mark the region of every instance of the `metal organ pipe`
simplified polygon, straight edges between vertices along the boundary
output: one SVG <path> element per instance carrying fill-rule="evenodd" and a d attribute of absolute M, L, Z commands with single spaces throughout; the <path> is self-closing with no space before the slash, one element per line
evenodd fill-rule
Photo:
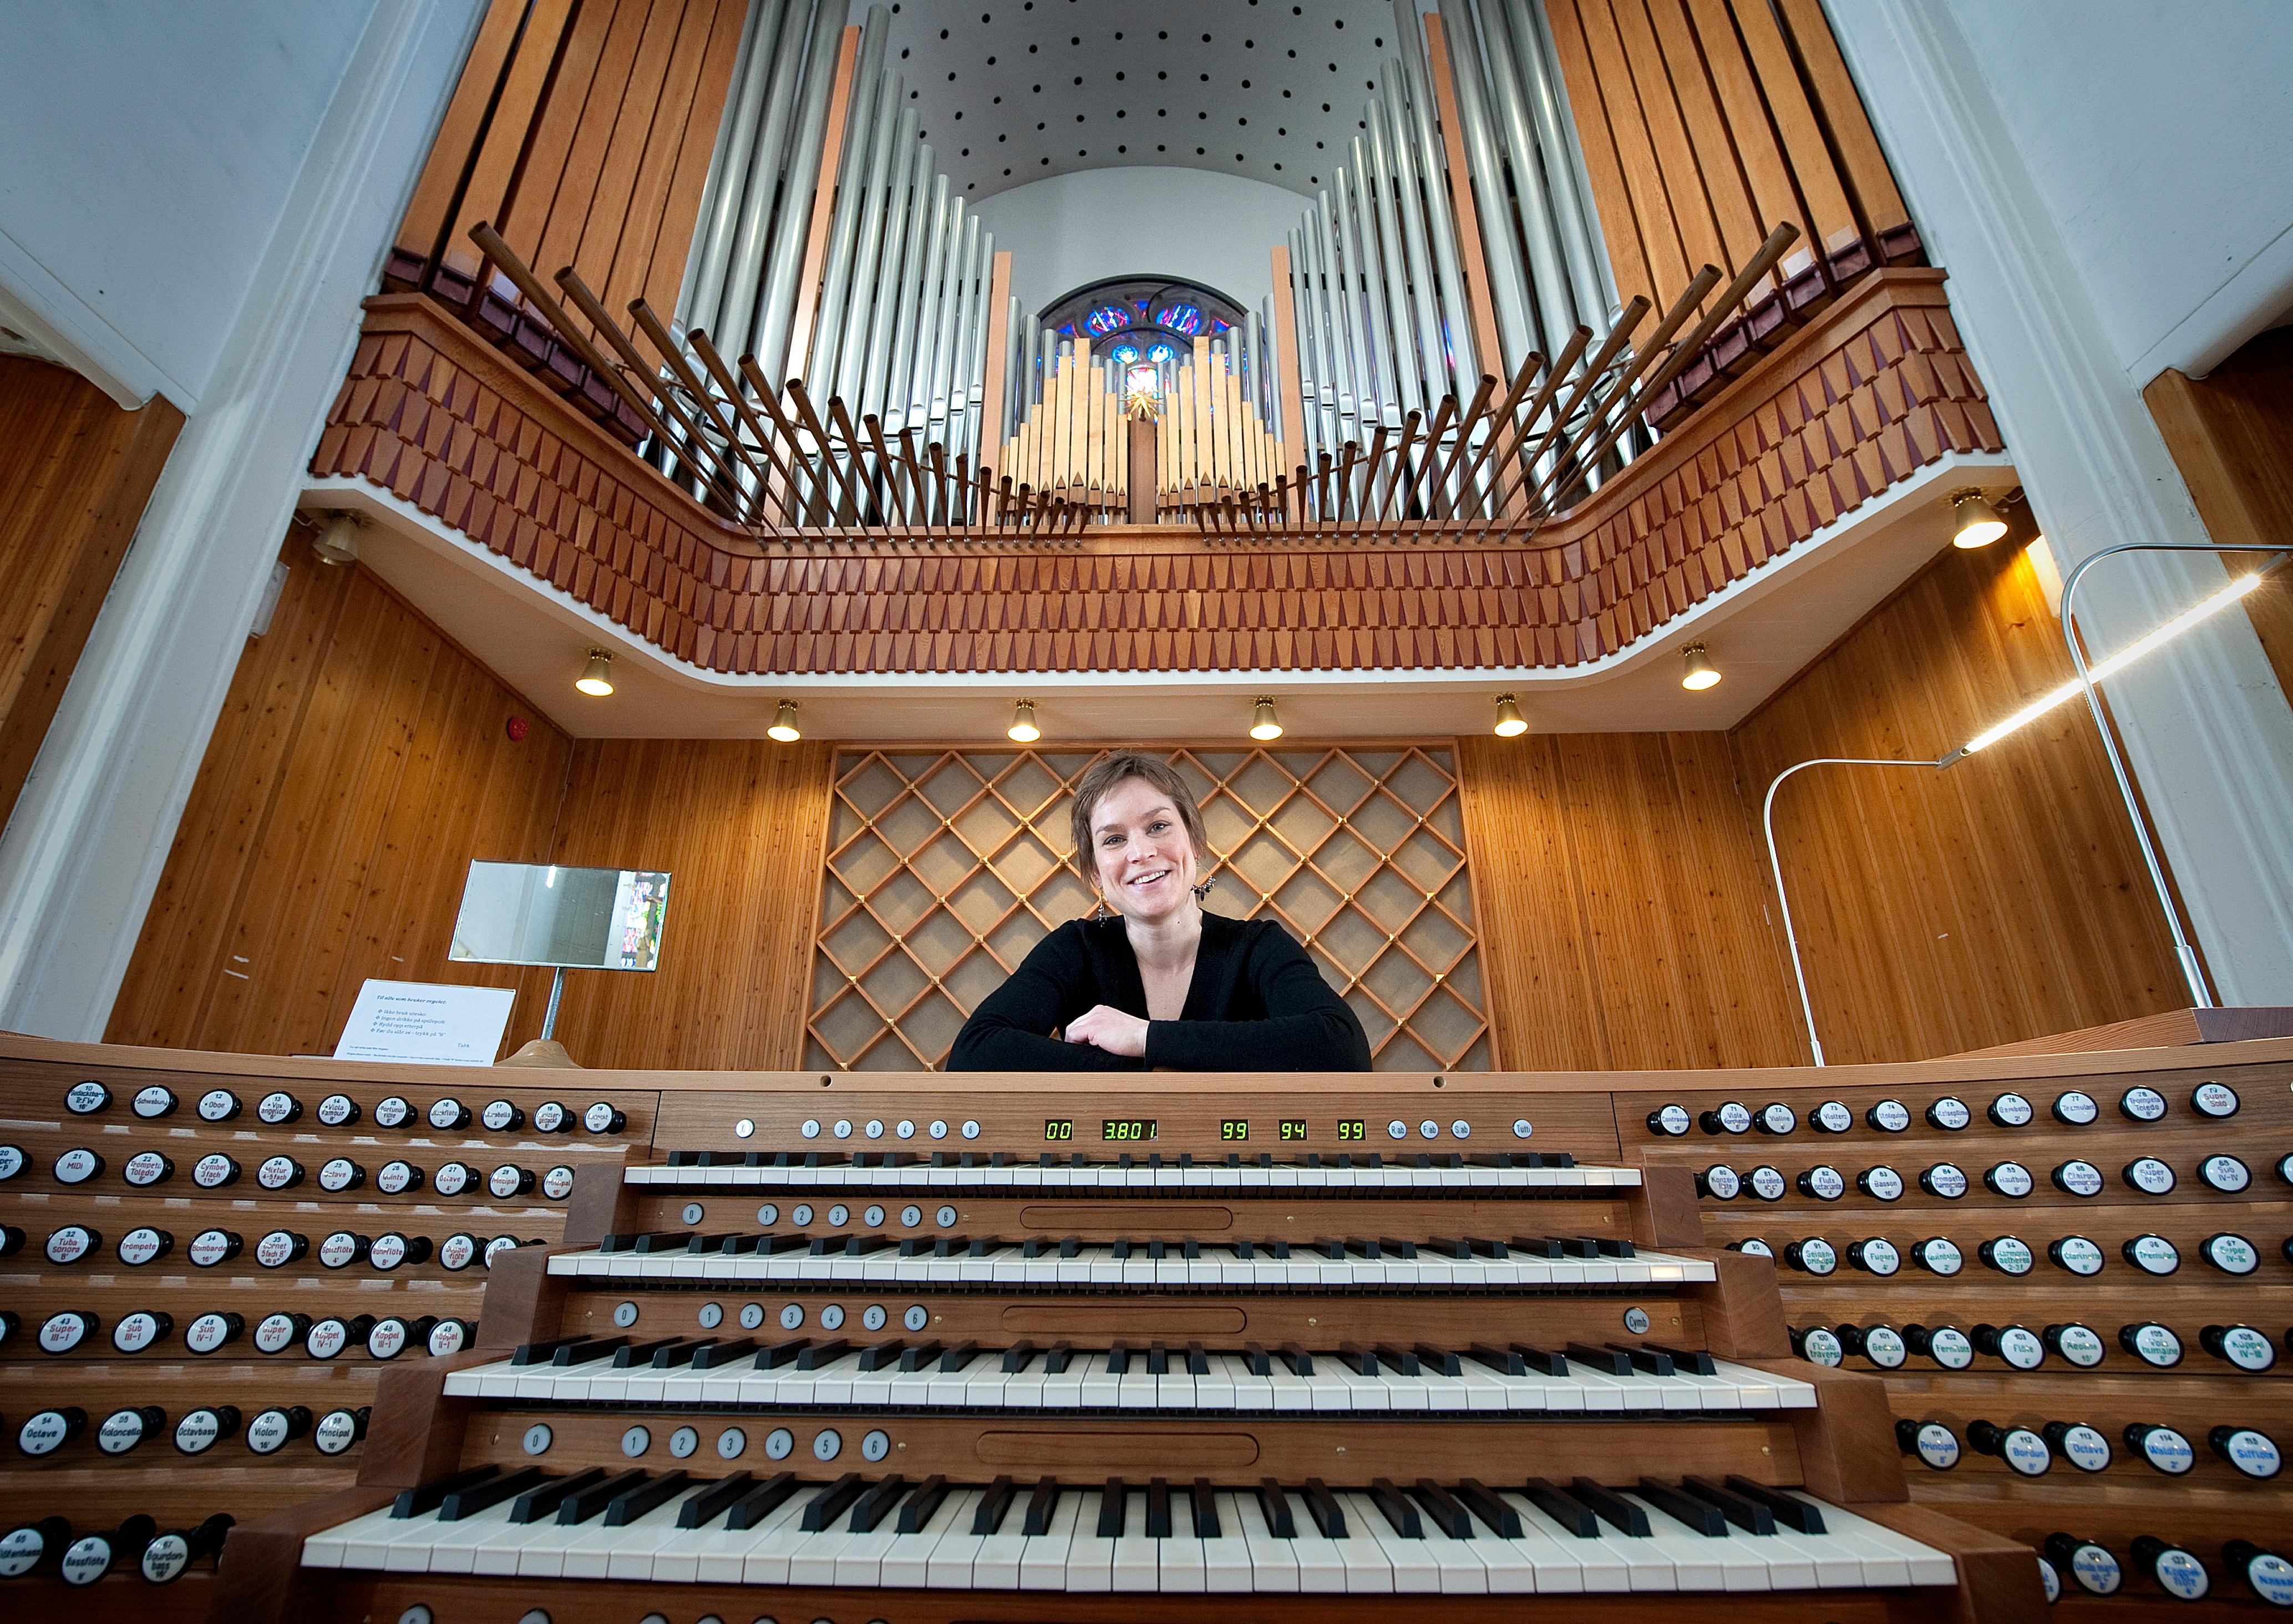
<path fill-rule="evenodd" d="M 889 141 L 889 121 L 896 115 L 896 100 L 886 101 L 887 85 L 881 66 L 889 24 L 888 10 L 879 4 L 868 11 L 848 115 L 817 319 L 804 376 L 814 393 L 831 392 L 844 334 L 846 305 L 857 246 L 857 223 L 869 174 L 879 147 Z"/>
<path fill-rule="evenodd" d="M 1377 282 L 1386 319 L 1385 337 L 1391 364 L 1386 375 L 1395 382 L 1395 399 L 1381 400 L 1388 426 L 1398 428 L 1400 413 L 1422 407 L 1423 376 L 1417 361 L 1410 312 L 1407 255 L 1401 239 L 1394 190 L 1385 146 L 1382 109 L 1373 101 L 1368 108 L 1369 137 L 1356 136 L 1353 144 L 1357 162 L 1356 179 L 1364 186 L 1362 222 L 1365 242 L 1372 250 L 1363 267 Z"/>
<path fill-rule="evenodd" d="M 1506 142 L 1520 222 L 1527 246 L 1536 311 L 1545 355 L 1557 355 L 1580 318 L 1589 326 L 1603 327 L 1599 310 L 1576 304 L 1545 197 L 1548 189 L 1537 156 L 1526 94 L 1519 81 L 1517 55 L 1502 0 L 1476 0 L 1487 46 L 1487 60 Z"/>
<path fill-rule="evenodd" d="M 1484 255 L 1502 356 L 1488 370 L 1510 378 L 1528 351 L 1537 347 L 1520 248 L 1511 226 L 1511 207 L 1484 93 L 1478 24 L 1466 0 L 1440 0 L 1440 12 L 1445 25 L 1462 139 L 1470 173 L 1467 182 L 1476 187 Z"/>
<path fill-rule="evenodd" d="M 1407 117 L 1401 104 L 1398 64 L 1390 61 L 1382 135 L 1397 200 L 1406 263 L 1409 269 L 1409 303 L 1414 311 L 1420 374 L 1426 384 L 1422 402 L 1427 408 L 1452 389 L 1440 310 L 1437 303 L 1437 284 L 1429 247 L 1429 224 L 1406 137 Z M 1371 107 L 1373 138 L 1381 130 L 1375 101 Z"/>
<path fill-rule="evenodd" d="M 784 13 L 764 106 L 763 125 L 756 137 L 745 189 L 745 203 L 732 247 L 720 318 L 723 350 L 736 354 L 744 349 L 752 328 L 773 212 L 793 117 L 798 77 L 806 61 L 801 44 L 808 0 L 792 0 Z M 789 206 L 795 206 L 794 194 L 787 194 Z"/>
<path fill-rule="evenodd" d="M 781 20 L 791 0 L 760 0 L 748 12 L 735 64 L 731 93 L 723 113 L 693 250 L 678 302 L 679 323 L 715 329 L 730 244 L 742 200 L 746 173 Z"/>
<path fill-rule="evenodd" d="M 1443 393 L 1453 388 L 1462 397 L 1469 396 L 1479 372 L 1460 267 L 1457 231 L 1446 175 L 1446 151 L 1435 126 L 1433 90 L 1423 49 L 1422 20 L 1415 0 L 1397 0 L 1397 16 L 1404 24 L 1401 76 L 1389 89 L 1397 133 L 1414 133 L 1414 144 L 1405 137 L 1400 147 L 1405 163 L 1422 184 L 1422 199 L 1439 296 L 1441 329 L 1446 343 L 1441 357 L 1449 374 Z"/>
<path fill-rule="evenodd" d="M 782 191 L 784 200 L 770 246 L 752 346 L 764 376 L 775 381 L 784 379 L 790 327 L 819 176 L 834 69 L 848 13 L 848 0 L 822 0 L 814 14 L 801 97 Z"/>
<path fill-rule="evenodd" d="M 834 393 L 844 398 L 848 408 L 856 408 L 866 386 L 881 279 L 885 274 L 887 240 L 897 222 L 903 222 L 906 183 L 917 140 L 918 114 L 899 104 L 904 94 L 903 77 L 895 74 L 890 80 L 893 111 L 888 133 L 879 121 L 883 147 L 872 165 L 862 203 L 847 305 L 847 329 Z"/>
<path fill-rule="evenodd" d="M 869 410 L 887 418 L 898 402 L 897 374 L 903 330 L 912 325 L 907 316 L 920 274 L 922 238 L 928 227 L 933 151 L 928 144 L 919 141 L 911 149 L 903 180 L 898 168 L 887 206 L 886 234 L 878 272 L 873 280 L 866 365 L 856 397 L 847 402 L 855 413 Z M 917 122 L 913 115 L 903 115 L 903 128 Z"/>
<path fill-rule="evenodd" d="M 1565 89 L 1553 68 L 1557 57 L 1541 7 L 1531 8 L 1519 0 L 1481 0 L 1505 5 L 1520 59 L 1523 83 L 1540 141 L 1551 165 L 1550 182 L 1560 238 L 1580 312 L 1598 312 L 1601 319 L 1584 314 L 1585 324 L 1606 328 L 1621 308 L 1592 211 L 1586 201 L 1589 187 L 1566 116 Z"/>
<path fill-rule="evenodd" d="M 1351 355 L 1356 431 L 1375 415 L 1381 396 L 1381 379 L 1390 376 L 1384 365 L 1385 347 L 1381 341 L 1382 290 L 1367 277 L 1363 242 L 1374 240 L 1373 225 L 1365 233 L 1365 218 L 1355 204 L 1359 187 L 1349 184 L 1348 172 L 1342 167 L 1333 173 L 1332 199 L 1337 239 L 1332 271 L 1341 278 L 1341 308 L 1346 319 L 1345 340 Z M 1357 166 L 1365 151 L 1358 136 L 1352 144 Z"/>

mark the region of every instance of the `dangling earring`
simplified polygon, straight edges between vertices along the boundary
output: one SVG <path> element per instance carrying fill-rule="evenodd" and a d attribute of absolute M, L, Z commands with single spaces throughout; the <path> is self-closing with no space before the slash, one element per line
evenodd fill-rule
<path fill-rule="evenodd" d="M 1204 879 L 1191 888 L 1192 893 L 1198 903 L 1204 900 L 1216 883 L 1216 876 Z"/>
<path fill-rule="evenodd" d="M 1096 898 L 1093 911 L 1088 917 L 1094 922 L 1103 920 L 1113 916 L 1103 895 Z"/>

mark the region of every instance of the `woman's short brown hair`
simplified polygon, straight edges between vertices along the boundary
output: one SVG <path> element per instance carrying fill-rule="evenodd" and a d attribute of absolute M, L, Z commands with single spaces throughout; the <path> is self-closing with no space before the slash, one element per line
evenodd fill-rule
<path fill-rule="evenodd" d="M 1088 769 L 1076 787 L 1071 813 L 1075 866 L 1086 882 L 1096 883 L 1096 869 L 1091 850 L 1091 819 L 1097 802 L 1124 779 L 1137 777 L 1169 796 L 1193 845 L 1198 865 L 1210 855 L 1202 815 L 1188 785 L 1178 770 L 1162 759 L 1135 751 L 1116 751 L 1102 756 Z"/>

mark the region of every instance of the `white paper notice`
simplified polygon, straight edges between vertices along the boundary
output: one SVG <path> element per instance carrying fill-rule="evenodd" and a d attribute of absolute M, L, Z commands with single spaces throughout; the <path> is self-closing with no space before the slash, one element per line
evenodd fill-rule
<path fill-rule="evenodd" d="M 497 1057 L 516 993 L 511 989 L 417 983 L 369 979 L 364 982 L 333 1058 L 401 1062 L 491 1065 Z"/>

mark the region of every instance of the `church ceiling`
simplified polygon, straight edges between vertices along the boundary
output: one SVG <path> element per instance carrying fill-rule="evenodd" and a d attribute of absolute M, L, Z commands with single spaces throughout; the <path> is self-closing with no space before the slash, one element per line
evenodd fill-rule
<path fill-rule="evenodd" d="M 904 98 L 956 192 L 971 201 L 1056 174 L 1120 166 L 1186 166 L 1244 176 L 1311 196 L 1342 162 L 1398 44 L 1394 8 L 1378 0 L 1168 0 L 1148 6 L 1120 0 L 902 0 L 894 6 L 886 63 L 904 77 Z"/>

